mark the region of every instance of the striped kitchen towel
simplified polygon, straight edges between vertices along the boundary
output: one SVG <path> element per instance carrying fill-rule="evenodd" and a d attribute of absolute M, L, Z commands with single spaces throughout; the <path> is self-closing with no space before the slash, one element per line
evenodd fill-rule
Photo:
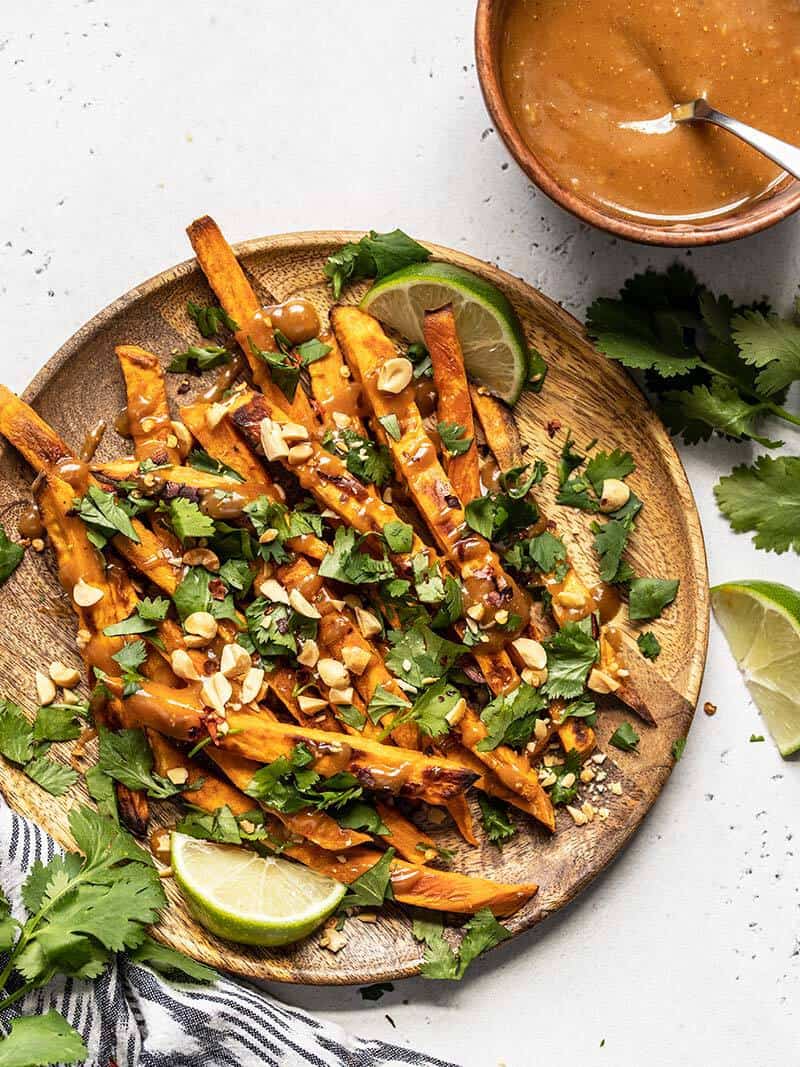
<path fill-rule="evenodd" d="M 427 1055 L 385 1043 L 355 1038 L 336 1025 L 318 1020 L 299 1009 L 288 1007 L 243 983 L 221 976 L 214 985 L 167 981 L 120 955 L 98 980 L 91 982 L 59 978 L 0 1014 L 0 1030 L 5 1035 L 14 1016 L 58 1011 L 82 1034 L 90 1053 L 85 1067 L 301 1067 L 454 1067 Z M 19 891 L 33 862 L 50 860 L 58 847 L 40 828 L 10 810 L 0 795 L 0 881 L 17 917 L 24 917 Z"/>

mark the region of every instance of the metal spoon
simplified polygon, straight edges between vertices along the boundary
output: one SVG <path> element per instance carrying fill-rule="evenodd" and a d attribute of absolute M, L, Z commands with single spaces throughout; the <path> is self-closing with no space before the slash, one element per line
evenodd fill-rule
<path fill-rule="evenodd" d="M 708 122 L 728 131 L 759 151 L 796 178 L 800 179 L 800 148 L 799 148 L 754 128 L 713 108 L 705 99 L 700 98 L 686 103 L 677 105 L 671 110 L 670 117 L 674 123 L 684 123 L 698 121 Z"/>

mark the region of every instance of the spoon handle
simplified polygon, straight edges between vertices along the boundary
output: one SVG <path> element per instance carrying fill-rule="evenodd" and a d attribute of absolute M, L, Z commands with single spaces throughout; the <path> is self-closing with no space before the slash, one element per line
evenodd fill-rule
<path fill-rule="evenodd" d="M 730 132 L 759 151 L 796 178 L 800 179 L 800 148 L 754 128 L 712 107 L 704 99 L 699 99 L 694 102 L 692 119 L 709 122 Z"/>

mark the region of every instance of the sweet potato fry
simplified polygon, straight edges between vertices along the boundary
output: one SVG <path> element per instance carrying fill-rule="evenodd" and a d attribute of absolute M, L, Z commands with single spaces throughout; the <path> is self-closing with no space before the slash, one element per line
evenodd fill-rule
<path fill-rule="evenodd" d="M 151 460 L 156 464 L 171 463 L 176 464 L 180 462 L 180 454 L 175 436 L 172 430 L 164 374 L 157 356 L 137 346 L 123 345 L 115 349 L 126 383 L 128 428 L 133 441 L 136 457 L 140 460 Z"/>
<path fill-rule="evenodd" d="M 447 809 L 454 821 L 459 832 L 464 840 L 470 845 L 474 847 L 479 843 L 475 834 L 472 813 L 466 796 L 462 795 L 447 802 Z"/>
<path fill-rule="evenodd" d="M 293 398 L 291 402 L 274 383 L 267 366 L 255 353 L 252 346 L 267 352 L 275 352 L 277 347 L 269 317 L 261 314 L 261 305 L 234 254 L 215 222 L 206 215 L 188 226 L 187 232 L 201 268 L 224 309 L 237 322 L 236 338 L 249 365 L 255 382 L 265 395 L 294 420 L 310 427 L 316 424 L 316 417 L 300 383 Z"/>
<path fill-rule="evenodd" d="M 576 751 L 582 763 L 596 747 L 596 736 L 594 730 L 582 720 L 577 720 L 571 717 L 557 727 L 559 740 L 565 752 Z"/>
<path fill-rule="evenodd" d="M 437 457 L 410 388 L 395 395 L 379 388 L 379 376 L 387 361 L 395 357 L 395 349 L 377 321 L 356 307 L 337 306 L 332 313 L 333 327 L 349 367 L 362 384 L 366 401 L 377 419 L 395 414 L 401 428 L 400 439 L 389 441 L 396 468 L 404 479 L 411 496 L 441 552 L 461 575 L 469 602 L 487 604 L 527 619 L 528 611 L 527 599 L 510 576 L 504 570 L 499 559 L 486 540 L 467 526 L 462 506 Z"/>
<path fill-rule="evenodd" d="M 381 835 L 388 845 L 395 849 L 398 855 L 415 863 L 423 865 L 437 858 L 438 852 L 436 843 L 432 838 L 399 812 L 397 808 L 383 800 L 376 800 L 375 808 L 382 821 L 389 831 L 387 835 Z"/>
<path fill-rule="evenodd" d="M 336 338 L 332 333 L 327 333 L 320 338 L 332 349 L 327 355 L 309 365 L 309 373 L 313 398 L 316 403 L 322 425 L 328 429 L 340 428 L 334 420 L 334 414 L 342 421 L 347 418 L 346 427 L 363 436 L 365 431 L 361 416 L 361 390 L 358 382 L 353 382 L 348 373 L 343 373 L 346 369 Z"/>
<path fill-rule="evenodd" d="M 496 398 L 470 385 L 470 396 L 473 408 L 487 443 L 498 464 L 501 471 L 505 472 L 524 463 L 520 439 L 517 427 L 510 409 Z"/>
<path fill-rule="evenodd" d="M 459 499 L 465 504 L 481 495 L 480 473 L 472 409 L 463 356 L 457 332 L 452 306 L 448 305 L 442 309 L 426 312 L 424 319 L 424 337 L 431 359 L 434 381 L 437 391 L 437 414 L 439 422 L 457 425 L 463 428 L 463 438 L 471 441 L 470 447 L 460 455 L 452 456 L 445 453 L 445 468 Z"/>
<path fill-rule="evenodd" d="M 234 815 L 244 815 L 254 810 L 256 806 L 255 801 L 233 786 L 190 759 L 184 752 L 155 730 L 148 730 L 147 735 L 154 758 L 154 766 L 157 773 L 166 778 L 169 769 L 184 768 L 188 773 L 187 785 L 194 786 L 199 780 L 203 783 L 197 788 L 189 789 L 181 793 L 184 800 L 196 807 L 212 813 L 223 807 L 228 807 Z"/>
<path fill-rule="evenodd" d="M 372 841 L 368 834 L 340 827 L 332 817 L 323 812 L 301 812 L 288 814 L 275 811 L 266 804 L 253 800 L 251 806 L 264 808 L 283 824 L 290 833 L 306 839 L 322 848 L 333 851 L 344 850 Z M 239 755 L 210 745 L 206 747 L 206 754 L 222 771 L 235 786 L 245 792 L 250 782 L 260 765 Z"/>

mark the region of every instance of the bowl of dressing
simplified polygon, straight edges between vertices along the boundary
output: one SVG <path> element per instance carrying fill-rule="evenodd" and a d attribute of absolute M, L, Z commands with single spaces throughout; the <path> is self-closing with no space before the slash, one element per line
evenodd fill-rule
<path fill-rule="evenodd" d="M 621 237 L 658 245 L 685 246 L 715 243 L 750 235 L 783 219 L 800 207 L 800 183 L 739 139 L 705 124 L 675 124 L 669 114 L 675 104 L 706 96 L 715 107 L 784 140 L 800 144 L 800 2 L 796 0 L 479 0 L 476 21 L 477 68 L 486 104 L 497 129 L 517 162 L 539 188 L 578 218 Z"/>

